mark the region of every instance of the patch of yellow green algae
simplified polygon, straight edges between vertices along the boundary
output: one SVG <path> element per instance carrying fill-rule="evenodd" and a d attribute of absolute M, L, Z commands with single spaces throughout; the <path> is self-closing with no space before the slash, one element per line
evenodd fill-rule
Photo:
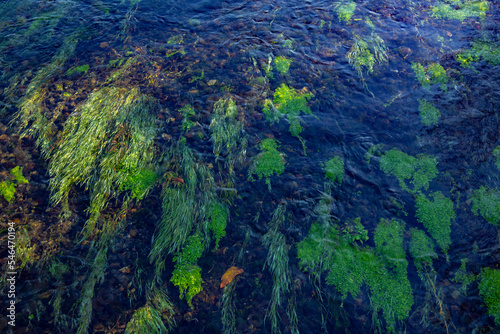
<path fill-rule="evenodd" d="M 280 120 L 284 116 L 290 124 L 289 129 L 291 135 L 299 139 L 306 154 L 306 147 L 305 142 L 300 135 L 304 129 L 301 124 L 300 113 L 302 112 L 312 116 L 312 112 L 307 102 L 315 95 L 306 91 L 300 91 L 283 84 L 275 90 L 273 101 L 267 100 L 264 103 L 263 112 L 267 120 L 273 123 Z"/>
<path fill-rule="evenodd" d="M 445 0 L 446 3 L 441 2 L 438 6 L 431 6 L 431 15 L 437 18 L 442 18 L 459 20 L 463 22 L 466 19 L 472 17 L 477 17 L 481 19 L 485 19 L 486 13 L 489 9 L 489 5 L 488 1 L 481 1 L 455 0 Z"/>

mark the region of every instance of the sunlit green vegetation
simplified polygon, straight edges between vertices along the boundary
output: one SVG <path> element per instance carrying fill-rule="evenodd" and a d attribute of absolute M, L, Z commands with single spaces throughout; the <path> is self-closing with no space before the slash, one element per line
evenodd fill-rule
<path fill-rule="evenodd" d="M 497 189 L 493 189 L 483 186 L 482 185 L 479 189 L 475 190 L 471 198 L 473 205 L 472 210 L 476 215 L 480 213 L 482 217 L 492 224 L 497 226 L 500 222 L 500 191 Z"/>
<path fill-rule="evenodd" d="M 349 293 L 356 298 L 363 284 L 367 284 L 369 288 L 371 304 L 375 315 L 380 309 L 384 316 L 388 332 L 396 332 L 396 322 L 406 319 L 413 304 L 413 296 L 411 286 L 407 276 L 407 261 L 403 246 L 403 238 L 404 224 L 395 219 L 391 220 L 382 219 L 376 229 L 374 238 L 376 246 L 375 250 L 367 247 L 360 247 L 350 243 L 342 237 L 337 227 L 326 224 L 313 224 L 306 239 L 298 244 L 298 256 L 300 260 L 299 264 L 302 270 L 309 270 L 316 274 L 327 271 L 327 283 L 335 286 L 339 290 L 344 300 Z"/>
<path fill-rule="evenodd" d="M 19 262 L 19 269 L 23 269 L 25 266 L 33 264 L 38 258 L 36 252 L 36 245 L 32 244 L 32 239 L 28 232 L 27 228 L 23 227 L 18 230 L 16 241 L 16 258 Z"/>
<path fill-rule="evenodd" d="M 88 64 L 84 64 L 79 66 L 70 68 L 67 72 L 67 75 L 70 76 L 75 73 L 81 74 L 82 73 L 86 74 L 87 73 L 89 69 L 89 65 Z"/>
<path fill-rule="evenodd" d="M 155 112 L 159 106 L 153 98 L 143 95 L 137 88 L 127 89 L 106 87 L 94 92 L 85 103 L 77 107 L 77 113 L 66 122 L 61 136 L 49 159 L 49 170 L 51 177 L 52 203 L 61 204 L 65 215 L 70 213 L 68 201 L 69 193 L 74 186 L 81 185 L 90 190 L 90 217 L 86 226 L 86 233 L 93 234 L 98 226 L 98 219 L 111 198 L 117 197 L 121 190 L 132 189 L 134 197 L 141 198 L 154 182 L 150 182 L 153 174 L 144 171 L 152 169 L 158 159 L 154 143 L 157 132 Z M 112 232 L 111 224 L 106 224 L 101 227 L 104 233 Z M 127 199 L 123 205 L 127 206 Z"/>
<path fill-rule="evenodd" d="M 253 164 L 249 170 L 249 179 L 253 182 L 253 175 L 257 176 L 258 180 L 260 180 L 264 177 L 268 186 L 270 192 L 271 190 L 271 182 L 270 177 L 275 174 L 279 175 L 283 173 L 285 168 L 284 164 L 284 160 L 281 153 L 278 150 L 279 146 L 274 139 L 269 138 L 264 140 L 260 143 L 261 152 L 255 159 Z"/>
<path fill-rule="evenodd" d="M 486 62 L 493 66 L 500 65 L 500 47 L 494 43 L 477 40 L 471 43 L 471 48 L 467 49 L 462 52 L 457 54 L 456 57 L 457 61 L 464 67 L 469 67 L 471 62 L 476 62 L 481 60 Z"/>
<path fill-rule="evenodd" d="M 366 161 L 367 164 L 369 164 L 371 160 L 372 157 L 377 156 L 381 156 L 382 154 L 382 149 L 383 149 L 385 145 L 383 144 L 375 144 L 377 145 L 372 145 L 365 154 L 364 157 Z"/>
<path fill-rule="evenodd" d="M 356 4 L 354 1 L 350 0 L 343 0 L 338 3 L 334 5 L 334 9 L 338 16 L 339 20 L 340 21 L 349 22 L 351 19 L 353 15 L 356 8 Z"/>
<path fill-rule="evenodd" d="M 148 286 L 146 295 L 147 297 L 147 301 L 146 305 L 136 310 L 127 325 L 125 332 L 127 334 L 140 334 L 144 333 L 163 334 L 169 333 L 176 325 L 175 319 L 172 317 L 175 313 L 174 308 L 166 293 L 155 286 L 152 287 Z M 167 326 L 163 323 L 166 322 Z"/>
<path fill-rule="evenodd" d="M 500 324 L 500 270 L 498 269 L 484 268 L 480 275 L 479 292 L 483 299 L 488 309 L 488 314 L 493 317 L 494 317 L 496 325 L 499 326 Z"/>
<path fill-rule="evenodd" d="M 166 172 L 162 196 L 162 217 L 157 227 L 149 257 L 155 265 L 157 278 L 161 275 L 165 267 L 165 257 L 170 254 L 174 255 L 182 251 L 187 242 L 190 235 L 199 234 L 206 248 L 210 244 L 209 225 L 209 214 L 216 198 L 214 177 L 206 165 L 197 161 L 191 149 L 185 145 L 185 141 L 180 141 L 167 152 L 166 159 L 167 163 L 165 167 L 174 177 L 169 177 Z M 195 272 L 195 269 L 188 272 Z"/>
<path fill-rule="evenodd" d="M 279 205 L 273 214 L 272 220 L 269 224 L 270 230 L 262 237 L 262 242 L 269 250 L 266 263 L 272 275 L 273 284 L 272 295 L 269 307 L 266 313 L 266 318 L 270 319 L 273 333 L 279 333 L 279 309 L 285 297 L 290 290 L 291 284 L 291 272 L 289 267 L 288 250 L 285 236 L 278 230 L 284 221 L 285 209 L 285 205 Z"/>
<path fill-rule="evenodd" d="M 226 235 L 226 228 L 229 212 L 228 208 L 224 205 L 218 202 L 214 201 L 211 208 L 210 217 L 209 229 L 212 231 L 213 237 L 215 240 L 215 245 L 214 250 L 218 249 L 220 240 Z"/>
<path fill-rule="evenodd" d="M 447 91 L 447 85 L 449 80 L 445 69 L 438 63 L 432 63 L 425 67 L 419 63 L 412 63 L 412 68 L 415 72 L 417 79 L 424 89 L 430 90 L 431 85 L 439 84 L 441 89 L 444 91 Z"/>
<path fill-rule="evenodd" d="M 456 271 L 453 279 L 451 279 L 455 282 L 461 283 L 462 285 L 460 289 L 461 292 L 465 295 L 467 295 L 467 289 L 468 285 L 469 285 L 476 280 L 476 276 L 474 274 L 468 273 L 467 272 L 467 262 L 468 262 L 466 258 L 462 259 L 461 260 L 461 264 L 460 268 Z"/>
<path fill-rule="evenodd" d="M 325 167 L 325 176 L 333 183 L 342 183 L 344 176 L 344 164 L 343 160 L 339 156 L 335 156 L 335 157 L 327 161 Z"/>
<path fill-rule="evenodd" d="M 290 65 L 292 62 L 292 60 L 287 58 L 283 56 L 279 56 L 275 58 L 275 64 L 277 71 L 284 75 L 288 73 Z"/>
<path fill-rule="evenodd" d="M 435 106 L 423 99 L 418 100 L 419 104 L 419 108 L 418 108 L 420 115 L 422 123 L 426 126 L 437 126 L 441 114 L 440 112 Z"/>
<path fill-rule="evenodd" d="M 462 21 L 470 17 L 478 17 L 484 19 L 489 7 L 488 1 L 481 1 L 473 0 L 475 1 L 461 0 L 443 0 L 449 3 L 442 3 L 436 6 L 431 6 L 432 16 L 439 18 L 455 19 Z"/>
<path fill-rule="evenodd" d="M 283 83 L 275 92 L 273 101 L 267 100 L 264 103 L 263 112 L 267 120 L 273 123 L 280 120 L 284 115 L 290 124 L 289 130 L 291 135 L 299 139 L 302 144 L 305 155 L 306 149 L 305 142 L 300 135 L 304 129 L 301 124 L 300 113 L 302 112 L 309 115 L 313 115 L 308 103 L 309 99 L 314 95 L 305 91 L 298 91 L 289 87 Z"/>
<path fill-rule="evenodd" d="M 195 114 L 196 114 L 193 108 L 190 104 L 187 104 L 182 107 L 179 111 L 183 116 L 182 129 L 185 130 L 189 130 L 196 125 L 195 124 L 191 119 Z"/>
<path fill-rule="evenodd" d="M 380 159 L 380 164 L 381 168 L 385 173 L 394 175 L 397 178 L 402 189 L 406 190 L 412 193 L 419 192 L 423 190 L 427 190 L 431 181 L 437 176 L 438 172 L 436 167 L 437 163 L 436 158 L 424 154 L 413 157 L 394 148 L 384 153 Z M 414 187 L 410 188 L 407 182 L 408 180 Z"/>
<path fill-rule="evenodd" d="M 198 234 L 194 234 L 189 237 L 183 250 L 176 255 L 173 259 L 175 263 L 175 267 L 170 281 L 180 289 L 180 298 L 184 297 L 191 308 L 193 307 L 192 302 L 192 298 L 202 290 L 201 268 L 195 264 L 202 255 L 205 248 L 202 237 Z"/>
<path fill-rule="evenodd" d="M 244 125 L 242 121 L 238 120 L 237 106 L 232 98 L 223 98 L 215 103 L 212 120 L 210 124 L 211 138 L 214 144 L 213 151 L 216 157 L 225 156 L 225 165 L 228 169 L 230 178 L 234 179 L 234 171 L 235 163 L 242 163 L 246 155 L 247 143 L 248 145 L 247 137 L 244 133 Z"/>
<path fill-rule="evenodd" d="M 493 151 L 492 153 L 494 158 L 495 158 L 495 163 L 496 167 L 500 170 L 500 146 L 497 146 Z"/>
<path fill-rule="evenodd" d="M 420 275 L 428 268 L 433 268 L 433 260 L 438 257 L 434 249 L 434 243 L 431 238 L 426 235 L 425 232 L 416 228 L 412 228 L 410 231 L 411 235 L 411 240 L 409 248 L 410 255 L 411 255 L 416 268 Z"/>
<path fill-rule="evenodd" d="M 14 197 L 17 185 L 21 184 L 25 184 L 29 183 L 27 179 L 23 176 L 22 171 L 23 167 L 17 166 L 12 168 L 10 172 L 10 179 L 0 182 L 0 196 L 3 196 L 6 201 L 10 203 Z"/>
<path fill-rule="evenodd" d="M 428 199 L 425 195 L 421 194 L 416 197 L 416 205 L 417 209 L 416 216 L 418 219 L 425 227 L 429 233 L 435 240 L 438 246 L 446 253 L 451 243 L 450 235 L 451 231 L 451 223 L 455 218 L 456 214 L 453 208 L 453 203 L 450 199 L 446 197 L 440 192 L 435 192 L 430 195 L 433 200 Z"/>

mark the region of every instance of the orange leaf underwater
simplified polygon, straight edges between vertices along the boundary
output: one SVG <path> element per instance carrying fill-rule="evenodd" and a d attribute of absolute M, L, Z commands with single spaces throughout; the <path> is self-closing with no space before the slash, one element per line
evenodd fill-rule
<path fill-rule="evenodd" d="M 226 271 L 222 277 L 221 282 L 220 288 L 224 288 L 227 285 L 239 274 L 243 273 L 244 271 L 243 269 L 236 267 L 232 266 L 234 267 L 231 267 Z"/>

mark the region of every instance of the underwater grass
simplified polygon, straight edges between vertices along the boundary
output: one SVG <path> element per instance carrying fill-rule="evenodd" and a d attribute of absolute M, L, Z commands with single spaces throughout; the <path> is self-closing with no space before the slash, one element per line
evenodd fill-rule
<path fill-rule="evenodd" d="M 234 169 L 235 163 L 241 163 L 244 161 L 248 142 L 247 137 L 244 133 L 244 124 L 237 119 L 237 107 L 233 99 L 229 98 L 223 98 L 216 102 L 214 106 L 214 110 L 212 120 L 210 124 L 211 138 L 214 144 L 213 152 L 218 159 L 222 153 L 225 157 L 225 165 L 229 172 L 230 178 L 234 180 Z"/>
<path fill-rule="evenodd" d="M 77 108 L 74 116 L 68 119 L 56 146 L 49 159 L 50 186 L 52 191 L 51 200 L 54 205 L 61 204 L 65 216 L 70 213 L 68 202 L 69 193 L 74 186 L 81 185 L 90 190 L 90 205 L 88 210 L 90 217 L 85 227 L 87 236 L 95 232 L 101 212 L 106 209 L 108 202 L 126 190 L 132 190 L 132 197 L 141 198 L 146 195 L 152 183 L 147 183 L 145 188 L 143 181 L 139 180 L 141 187 L 137 188 L 133 187 L 134 181 L 142 172 L 154 170 L 158 159 L 154 143 L 158 131 L 155 114 L 158 106 L 154 99 L 144 95 L 136 88 L 129 89 L 109 87 L 105 87 L 93 93 L 86 102 Z M 101 226 L 106 234 L 110 226 Z M 125 198 L 122 208 L 126 207 L 128 202 Z"/>
<path fill-rule="evenodd" d="M 438 124 L 439 119 L 441 115 L 440 111 L 433 105 L 427 101 L 422 99 L 418 99 L 419 105 L 418 109 L 420 114 L 422 124 L 426 126 L 437 126 Z"/>
<path fill-rule="evenodd" d="M 270 230 L 263 236 L 262 241 L 264 245 L 269 249 L 266 263 L 271 273 L 273 282 L 272 295 L 268 309 L 266 313 L 266 319 L 271 320 L 272 333 L 280 333 L 279 326 L 279 321 L 280 317 L 278 312 L 284 297 L 290 291 L 291 281 L 291 272 L 289 266 L 288 249 L 285 236 L 278 230 L 282 223 L 284 222 L 286 209 L 285 205 L 279 205 L 273 213 L 272 219 L 269 223 Z"/>
<path fill-rule="evenodd" d="M 454 209 L 453 203 L 450 199 L 446 197 L 440 192 L 435 192 L 430 195 L 432 200 L 421 194 L 416 197 L 416 205 L 417 209 L 416 214 L 417 219 L 423 224 L 431 236 L 433 237 L 437 244 L 443 251 L 446 254 L 451 242 L 450 233 L 451 235 L 451 221 L 455 219 L 456 215 Z"/>
<path fill-rule="evenodd" d="M 490 223 L 494 225 L 500 225 L 500 192 L 497 188 L 493 189 L 483 186 L 482 185 L 479 189 L 475 190 L 470 198 L 472 201 L 472 212 L 476 215 L 481 214 L 482 217 Z"/>
<path fill-rule="evenodd" d="M 91 271 L 82 288 L 82 292 L 80 304 L 78 310 L 79 315 L 78 326 L 76 334 L 84 334 L 88 333 L 88 328 L 92 319 L 92 301 L 94 294 L 96 284 L 102 283 L 104 279 L 105 269 L 107 262 L 107 247 L 103 247 L 96 252 Z"/>

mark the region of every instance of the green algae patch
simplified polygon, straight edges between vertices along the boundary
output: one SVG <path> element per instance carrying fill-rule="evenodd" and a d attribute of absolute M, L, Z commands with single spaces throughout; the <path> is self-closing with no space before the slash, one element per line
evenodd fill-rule
<path fill-rule="evenodd" d="M 133 169 L 123 170 L 124 179 L 120 186 L 119 190 L 124 191 L 130 191 L 132 199 L 142 200 L 145 196 L 146 197 L 150 189 L 151 189 L 158 179 L 158 175 L 153 171 L 149 169 L 139 169 L 135 168 Z"/>
<path fill-rule="evenodd" d="M 324 271 L 328 272 L 326 280 L 328 284 L 335 286 L 345 300 L 350 293 L 354 299 L 359 293 L 364 283 L 369 287 L 371 305 L 375 315 L 380 309 L 386 322 L 387 332 L 396 332 L 396 323 L 407 318 L 413 304 L 413 295 L 410 283 L 407 277 L 407 263 L 403 246 L 403 238 L 404 224 L 395 219 L 391 220 L 382 219 L 376 229 L 374 238 L 376 245 L 375 251 L 368 247 L 358 247 L 348 242 L 341 235 L 337 227 L 327 224 L 313 224 L 307 237 L 297 245 L 298 251 L 299 265 L 302 270 L 312 272 L 313 275 L 318 276 Z"/>
<path fill-rule="evenodd" d="M 302 112 L 312 116 L 312 112 L 307 102 L 315 95 L 311 93 L 299 91 L 289 87 L 284 83 L 275 90 L 273 101 L 267 100 L 264 103 L 263 112 L 267 120 L 273 123 L 280 120 L 280 119 L 285 116 L 290 125 L 289 130 L 291 135 L 299 139 L 301 143 L 305 154 L 306 150 L 306 146 L 304 141 L 300 134 L 304 130 L 301 124 L 300 113 Z"/>
<path fill-rule="evenodd" d="M 342 159 L 338 156 L 335 156 L 335 157 L 327 161 L 325 165 L 325 170 L 324 168 L 326 178 L 330 180 L 333 183 L 342 183 L 342 182 L 344 178 L 344 163 Z"/>
<path fill-rule="evenodd" d="M 411 66 L 415 73 L 418 81 L 423 88 L 429 91 L 431 86 L 432 85 L 439 84 L 441 89 L 444 91 L 447 91 L 447 85 L 449 81 L 446 71 L 439 63 L 432 63 L 424 67 L 421 63 L 412 63 Z"/>
<path fill-rule="evenodd" d="M 246 156 L 246 151 L 248 143 L 247 137 L 244 132 L 244 123 L 237 118 L 238 114 L 237 105 L 231 97 L 226 98 L 222 98 L 214 104 L 214 109 L 212 119 L 210 125 L 211 139 L 214 144 L 213 152 L 218 160 L 221 155 L 225 157 L 225 165 L 228 169 L 230 178 L 234 179 L 234 167 L 236 163 L 243 163 Z"/>
<path fill-rule="evenodd" d="M 66 74 L 69 76 L 70 76 L 75 73 L 82 74 L 80 73 L 86 74 L 90 68 L 88 64 L 83 64 L 85 65 L 76 66 L 78 67 L 73 67 L 68 70 Z"/>
<path fill-rule="evenodd" d="M 471 62 L 476 62 L 481 60 L 486 62 L 493 66 L 500 65 L 500 47 L 491 42 L 477 40 L 472 42 L 470 48 L 456 55 L 456 59 L 462 67 L 468 68 Z"/>
<path fill-rule="evenodd" d="M 205 247 L 202 237 L 198 234 L 194 234 L 189 237 L 185 246 L 182 251 L 172 258 L 175 263 L 175 267 L 170 281 L 180 289 L 180 298 L 186 297 L 185 298 L 189 306 L 193 309 L 192 298 L 202 290 L 201 268 L 195 264 L 203 254 Z"/>
<path fill-rule="evenodd" d="M 499 169 L 500 171 L 500 146 L 498 146 L 493 150 L 492 154 L 495 159 L 495 164 L 498 170 Z"/>
<path fill-rule="evenodd" d="M 254 180 L 252 175 L 256 175 L 259 181 L 260 179 L 265 178 L 270 192 L 271 190 L 271 184 L 270 177 L 275 174 L 280 176 L 284 171 L 284 161 L 282 155 L 278 150 L 278 145 L 274 139 L 269 138 L 264 140 L 260 143 L 261 153 L 256 157 L 252 166 L 249 171 L 249 180 L 253 181 Z"/>
<path fill-rule="evenodd" d="M 275 61 L 276 70 L 282 74 L 282 75 L 286 75 L 288 73 L 290 65 L 292 62 L 292 60 L 287 58 L 283 56 L 280 56 L 276 57 L 274 61 Z"/>
<path fill-rule="evenodd" d="M 140 93 L 138 88 L 129 89 L 106 87 L 91 94 L 87 101 L 76 108 L 74 116 L 68 119 L 52 153 L 49 157 L 50 186 L 52 191 L 51 198 L 53 204 L 62 204 L 64 215 L 70 214 L 68 202 L 69 193 L 74 186 L 81 185 L 90 190 L 90 217 L 86 227 L 87 234 L 95 230 L 100 213 L 105 210 L 110 199 L 117 198 L 122 191 L 129 190 L 133 191 L 133 197 L 140 198 L 145 195 L 152 182 L 144 183 L 145 179 L 151 179 L 151 174 L 145 170 L 153 171 L 158 158 L 154 143 L 157 132 L 155 112 L 159 107 L 155 99 Z M 101 228 L 106 231 L 113 224 L 109 223 Z M 125 208 L 128 202 L 126 197 L 123 204 Z"/>
<path fill-rule="evenodd" d="M 493 317 L 497 326 L 500 326 L 500 270 L 498 269 L 484 268 L 479 276 L 480 276 L 479 289 L 479 293 L 482 297 L 488 309 L 488 314 Z"/>
<path fill-rule="evenodd" d="M 468 273 L 467 272 L 467 262 L 468 262 L 467 258 L 463 258 L 465 259 L 461 259 L 461 264 L 460 268 L 456 271 L 454 276 L 452 280 L 454 282 L 460 283 L 461 285 L 460 291 L 465 295 L 467 295 L 467 288 L 470 284 L 476 280 L 476 276 L 474 274 Z"/>
<path fill-rule="evenodd" d="M 219 243 L 222 238 L 226 236 L 226 229 L 229 212 L 228 208 L 220 202 L 214 201 L 210 209 L 210 217 L 209 228 L 212 232 L 215 242 L 214 251 L 219 248 Z"/>
<path fill-rule="evenodd" d="M 356 8 L 356 4 L 354 1 L 350 0 L 344 0 L 339 3 L 334 5 L 334 9 L 337 14 L 339 21 L 350 22 Z"/>
<path fill-rule="evenodd" d="M 22 171 L 23 167 L 17 166 L 12 168 L 10 172 L 10 176 L 8 180 L 0 182 L 0 196 L 4 197 L 4 198 L 9 204 L 15 196 L 16 187 L 20 184 L 25 184 L 29 183 L 27 179 L 23 176 Z"/>
<path fill-rule="evenodd" d="M 394 175 L 398 180 L 401 188 L 411 193 L 416 193 L 428 189 L 429 183 L 437 176 L 438 172 L 436 167 L 437 163 L 436 158 L 424 154 L 414 157 L 409 155 L 394 148 L 386 152 L 380 159 L 380 164 L 381 168 L 385 173 Z M 414 186 L 412 190 L 408 185 L 408 181 Z"/>
<path fill-rule="evenodd" d="M 432 200 L 421 194 L 416 197 L 416 205 L 417 209 L 416 214 L 417 219 L 422 223 L 429 233 L 434 239 L 439 247 L 446 253 L 451 243 L 450 232 L 451 234 L 451 221 L 455 219 L 456 215 L 453 207 L 453 203 L 450 199 L 446 197 L 440 192 L 435 192 L 430 195 Z"/>
<path fill-rule="evenodd" d="M 444 0 L 450 4 L 445 3 L 441 3 L 436 6 L 431 6 L 431 16 L 438 18 L 453 19 L 463 21 L 471 17 L 477 17 L 481 19 L 485 19 L 486 13 L 489 9 L 489 5 L 488 1 L 479 1 L 475 0 L 471 1 L 463 0 Z"/>
<path fill-rule="evenodd" d="M 196 114 L 194 109 L 193 108 L 190 104 L 185 104 L 182 108 L 178 110 L 183 116 L 182 127 L 182 129 L 187 131 L 194 127 L 197 124 L 190 119 Z"/>
<path fill-rule="evenodd" d="M 419 104 L 419 108 L 418 109 L 420 114 L 421 120 L 422 123 L 426 126 L 437 126 L 438 124 L 439 119 L 441 115 L 440 111 L 433 105 L 425 100 L 421 99 L 418 100 Z"/>
<path fill-rule="evenodd" d="M 487 187 L 481 186 L 479 189 L 475 190 L 471 198 L 473 204 L 472 207 L 472 212 L 477 215 L 480 213 L 482 217 L 490 223 L 494 225 L 499 225 L 500 221 L 500 192 L 497 188 L 493 189 Z"/>
<path fill-rule="evenodd" d="M 432 268 L 433 260 L 437 257 L 433 240 L 425 234 L 425 232 L 416 228 L 412 228 L 410 231 L 411 235 L 411 239 L 409 248 L 409 252 L 412 258 L 416 268 L 419 273 L 426 269 L 424 267 Z"/>

